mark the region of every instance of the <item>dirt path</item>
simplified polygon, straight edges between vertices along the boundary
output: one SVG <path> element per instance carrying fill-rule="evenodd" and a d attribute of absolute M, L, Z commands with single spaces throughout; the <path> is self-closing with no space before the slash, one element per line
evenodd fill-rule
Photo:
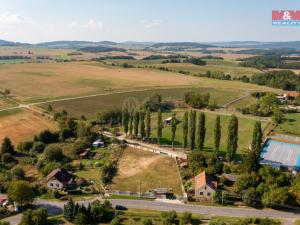
<path fill-rule="evenodd" d="M 246 98 L 250 96 L 250 94 L 249 90 L 246 90 L 244 93 L 244 95 L 227 103 L 222 106 L 222 107 L 227 108 L 231 105 Z"/>

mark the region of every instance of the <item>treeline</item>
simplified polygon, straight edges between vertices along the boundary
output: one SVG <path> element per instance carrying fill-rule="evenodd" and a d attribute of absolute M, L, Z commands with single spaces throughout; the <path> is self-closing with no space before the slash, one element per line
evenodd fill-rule
<path fill-rule="evenodd" d="M 187 58 L 187 56 L 183 55 L 179 55 L 175 54 L 177 55 L 151 55 L 143 58 L 143 60 L 153 60 L 168 59 L 174 59 L 183 58 Z"/>
<path fill-rule="evenodd" d="M 283 113 L 279 107 L 279 102 L 277 99 L 275 94 L 269 93 L 261 93 L 257 92 L 252 95 L 257 98 L 257 102 L 247 107 L 237 109 L 244 114 L 251 114 L 257 116 L 269 117 L 272 116 L 274 122 L 276 123 L 280 123 L 282 122 L 284 117 Z"/>
<path fill-rule="evenodd" d="M 72 223 L 76 225 L 90 225 L 102 223 L 108 223 L 112 221 L 116 215 L 115 216 L 115 211 L 110 202 L 105 200 L 102 204 L 101 202 L 96 200 L 87 206 L 81 205 L 80 206 L 77 202 L 76 205 L 71 198 L 64 206 L 63 216 L 67 221 Z"/>
<path fill-rule="evenodd" d="M 260 69 L 271 68 L 290 69 L 300 69 L 300 62 L 285 62 L 286 59 L 283 58 L 279 55 L 265 55 L 261 56 L 258 56 L 242 59 L 239 60 L 243 61 L 239 63 L 240 66 L 247 67 L 252 67 Z"/>
<path fill-rule="evenodd" d="M 284 90 L 293 91 L 299 90 L 300 84 L 300 76 L 296 75 L 293 71 L 288 70 L 285 70 L 281 71 L 271 71 L 264 73 L 260 74 L 256 74 L 251 77 L 251 83 L 257 84 L 259 85 L 263 85 L 275 88 L 279 88 Z"/>
<path fill-rule="evenodd" d="M 205 61 L 200 58 L 194 57 L 190 57 L 192 58 L 188 58 L 183 61 L 186 63 L 190 63 L 195 65 L 199 65 L 202 66 L 207 64 L 206 61 Z"/>
<path fill-rule="evenodd" d="M 97 46 L 95 47 L 88 47 L 80 48 L 79 51 L 88 52 L 96 53 L 99 52 L 109 52 L 113 51 L 122 52 L 126 52 L 126 50 L 122 48 L 111 47 L 103 46 Z"/>
<path fill-rule="evenodd" d="M 93 59 L 94 60 L 98 61 L 107 60 L 112 60 L 116 59 L 117 60 L 121 59 L 126 60 L 134 60 L 136 59 L 132 56 L 103 56 L 105 57 L 101 57 Z"/>
<path fill-rule="evenodd" d="M 32 59 L 30 57 L 26 56 L 21 56 L 11 55 L 9 56 L 0 56 L 0 60 L 9 60 L 24 59 Z"/>

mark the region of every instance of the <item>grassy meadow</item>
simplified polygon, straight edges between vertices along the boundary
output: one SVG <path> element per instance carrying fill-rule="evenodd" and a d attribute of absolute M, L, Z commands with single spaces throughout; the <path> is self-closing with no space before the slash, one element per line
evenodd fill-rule
<path fill-rule="evenodd" d="M 276 127 L 275 132 L 276 133 L 291 135 L 300 135 L 300 114 L 298 113 L 291 113 L 289 114 L 285 114 L 285 118 L 283 122 Z"/>
<path fill-rule="evenodd" d="M 214 102 L 220 106 L 226 103 L 243 95 L 243 91 L 228 89 L 213 89 L 202 87 L 204 88 L 195 88 L 192 87 L 188 88 L 176 88 L 156 89 L 140 91 L 132 91 L 121 93 L 110 94 L 80 99 L 76 99 L 72 100 L 56 102 L 51 103 L 51 105 L 56 111 L 60 111 L 64 109 L 68 111 L 71 115 L 78 116 L 84 115 L 87 117 L 94 117 L 97 112 L 110 108 L 122 108 L 123 101 L 130 98 L 134 98 L 138 104 L 142 104 L 146 100 L 153 94 L 160 94 L 163 99 L 179 100 L 183 98 L 185 92 L 189 91 L 193 91 L 199 93 L 210 93 L 211 100 L 212 104 Z M 47 107 L 49 105 L 44 103 L 43 107 Z"/>
<path fill-rule="evenodd" d="M 238 153 L 241 153 L 243 150 L 248 148 L 251 141 L 253 128 L 254 128 L 255 120 L 250 118 L 238 117 L 239 123 L 239 130 L 238 149 Z M 205 113 L 206 117 L 206 131 L 205 146 L 205 150 L 212 151 L 214 140 L 214 129 L 215 119 L 217 114 L 213 113 Z M 230 116 L 221 115 L 221 127 L 222 131 L 220 151 L 225 152 L 226 148 L 227 134 L 227 128 L 230 120 Z M 182 123 L 183 111 L 179 111 L 176 113 L 176 117 L 179 121 L 179 125 L 178 123 L 176 133 L 175 140 L 175 145 L 182 147 L 183 143 L 183 136 Z M 171 126 L 165 125 L 164 129 L 163 127 L 162 144 L 171 145 Z M 156 129 L 157 125 L 157 115 L 154 113 L 152 121 L 152 138 L 157 138 L 157 133 Z M 162 115 L 164 120 L 172 115 L 169 113 Z M 261 126 L 265 127 L 266 123 L 264 121 Z"/>

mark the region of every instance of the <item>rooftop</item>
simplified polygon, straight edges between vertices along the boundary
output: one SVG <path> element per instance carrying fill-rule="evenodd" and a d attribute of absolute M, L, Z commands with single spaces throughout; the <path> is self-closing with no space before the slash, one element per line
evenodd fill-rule
<path fill-rule="evenodd" d="M 216 182 L 212 181 L 211 177 L 204 171 L 203 172 L 196 176 L 195 179 L 195 190 L 202 188 L 207 185 L 211 187 L 211 188 L 215 190 L 217 189 L 217 185 Z"/>
<path fill-rule="evenodd" d="M 264 144 L 263 150 L 261 154 L 262 161 L 259 163 L 264 164 L 269 164 L 273 166 L 280 167 L 278 166 L 290 167 L 294 167 L 295 169 L 299 169 L 300 167 L 300 145 L 298 144 L 294 144 L 286 142 L 269 139 L 265 145 Z"/>

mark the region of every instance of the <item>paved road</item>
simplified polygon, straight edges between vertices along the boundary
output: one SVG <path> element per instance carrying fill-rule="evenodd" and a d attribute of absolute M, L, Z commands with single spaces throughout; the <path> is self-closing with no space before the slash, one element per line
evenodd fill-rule
<path fill-rule="evenodd" d="M 165 211 L 174 210 L 178 212 L 183 212 L 187 211 L 191 212 L 195 214 L 200 214 L 208 216 L 223 216 L 246 217 L 266 217 L 270 218 L 283 219 L 286 225 L 293 224 L 294 219 L 300 219 L 300 213 L 280 211 L 268 209 L 261 210 L 240 208 L 226 207 L 206 206 L 185 204 L 171 203 L 161 202 L 155 201 L 133 200 L 117 200 L 115 199 L 111 201 L 113 205 L 117 204 L 126 206 L 127 208 L 142 209 L 154 210 L 161 211 Z M 63 208 L 64 202 L 58 202 L 41 200 L 37 200 L 36 204 L 40 207 L 47 208 L 50 214 L 57 214 L 61 213 Z M 6 219 L 5 221 L 9 221 L 13 225 L 17 225 L 20 221 L 22 215 L 17 215 Z M 90 201 L 79 202 L 87 205 Z"/>

